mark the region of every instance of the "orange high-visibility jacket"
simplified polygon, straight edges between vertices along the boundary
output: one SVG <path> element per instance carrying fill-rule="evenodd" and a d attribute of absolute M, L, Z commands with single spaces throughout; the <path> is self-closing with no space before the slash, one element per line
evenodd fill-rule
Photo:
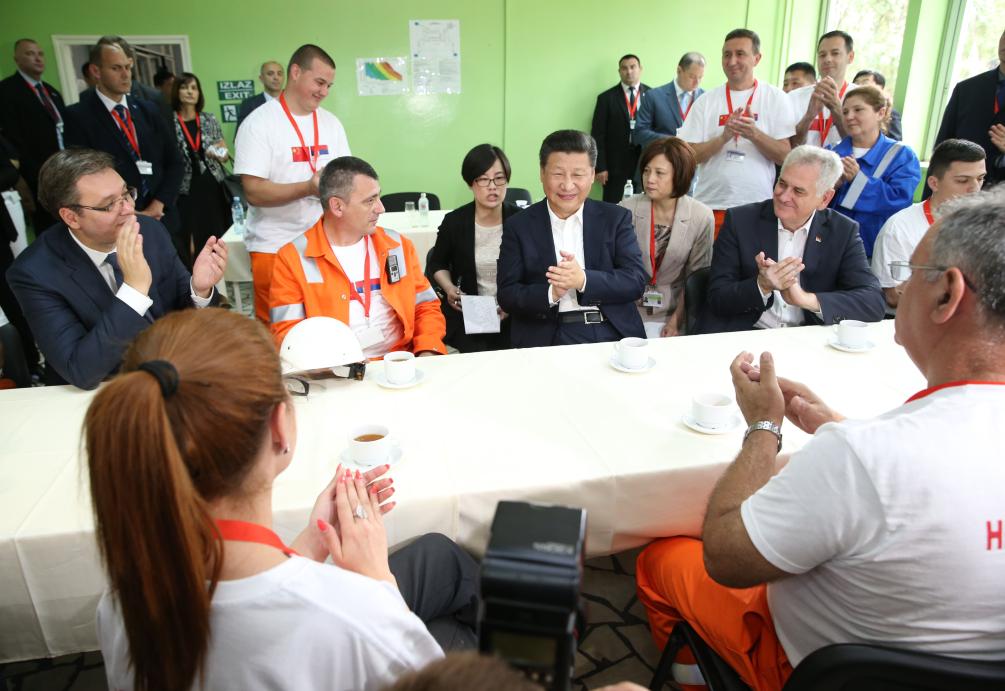
<path fill-rule="evenodd" d="M 307 317 L 328 316 L 349 324 L 350 291 L 354 288 L 338 263 L 324 230 L 322 217 L 315 225 L 278 251 L 273 269 L 269 304 L 271 330 L 278 348 L 289 328 Z M 372 239 L 380 268 L 381 294 L 397 315 L 403 326 L 403 339 L 389 350 L 434 351 L 445 354 L 446 350 L 443 340 L 446 328 L 438 297 L 423 274 L 413 243 L 395 231 L 377 227 Z M 387 273 L 387 261 L 389 254 L 397 257 L 401 279 L 395 283 L 389 283 Z"/>

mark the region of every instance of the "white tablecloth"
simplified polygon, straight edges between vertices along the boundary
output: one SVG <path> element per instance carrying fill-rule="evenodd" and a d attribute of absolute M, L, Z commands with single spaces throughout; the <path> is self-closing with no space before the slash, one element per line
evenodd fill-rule
<path fill-rule="evenodd" d="M 645 374 L 623 374 L 609 367 L 610 344 L 531 349 L 418 359 L 426 380 L 410 390 L 385 390 L 374 382 L 381 364 L 372 365 L 365 382 L 330 382 L 296 403 L 300 439 L 290 468 L 278 478 L 274 493 L 276 530 L 289 541 L 303 526 L 315 496 L 330 479 L 351 427 L 364 422 L 386 422 L 403 448 L 403 457 L 390 473 L 396 482 L 398 507 L 385 519 L 392 546 L 431 530 L 447 534 L 478 553 L 483 549 L 497 500 L 522 499 L 585 507 L 588 511 L 587 553 L 592 556 L 616 552 L 664 535 L 697 534 L 710 487 L 740 446 L 743 425 L 717 437 L 694 433 L 680 422 L 696 391 L 732 392 L 728 364 L 740 350 L 772 350 L 781 374 L 806 382 L 835 408 L 850 416 L 868 417 L 894 407 L 925 385 L 923 379 L 892 337 L 892 321 L 870 326 L 875 350 L 853 355 L 826 347 L 833 330 L 816 327 L 655 340 L 650 343 L 656 366 Z M 94 542 L 86 475 L 78 449 L 81 421 L 92 394 L 65 387 L 0 392 L 0 611 L 0 661 L 56 655 L 95 648 L 94 612 L 104 579 Z M 792 451 L 806 443 L 807 435 L 785 424 L 785 450 Z"/>
<path fill-rule="evenodd" d="M 430 211 L 427 223 L 421 223 L 417 211 L 412 220 L 406 212 L 389 212 L 380 215 L 377 225 L 399 231 L 412 241 L 416 248 L 423 271 L 425 268 L 426 254 L 434 246 L 438 227 L 449 210 Z M 245 245 L 243 236 L 236 234 L 232 225 L 222 238 L 227 245 L 228 253 L 228 265 L 224 275 L 224 281 L 231 283 L 252 281 L 252 275 L 249 255 Z"/>

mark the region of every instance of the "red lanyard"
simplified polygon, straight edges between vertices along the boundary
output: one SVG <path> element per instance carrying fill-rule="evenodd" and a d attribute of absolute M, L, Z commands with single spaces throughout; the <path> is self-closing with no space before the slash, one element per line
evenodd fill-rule
<path fill-rule="evenodd" d="M 1005 385 L 1005 382 L 997 381 L 967 380 L 959 380 L 945 383 L 937 386 L 927 388 L 911 396 L 905 403 L 909 403 L 920 399 L 940 390 L 947 388 L 970 385 L 996 385 L 1000 386 Z"/>
<path fill-rule="evenodd" d="M 109 111 L 126 137 L 138 158 L 142 159 L 135 127 L 129 109 L 125 107 L 126 117 L 126 123 L 122 120 L 114 109 Z"/>
<path fill-rule="evenodd" d="M 312 111 L 313 121 L 314 144 L 313 151 L 307 151 L 307 161 L 313 173 L 317 171 L 317 161 L 320 149 L 319 144 L 319 133 L 317 111 Z M 295 130 L 301 144 L 302 149 L 307 149 L 303 136 L 287 104 L 285 97 L 285 93 L 281 93 L 279 99 L 282 107 L 291 124 Z"/>
<path fill-rule="evenodd" d="M 636 89 L 636 91 L 634 102 L 630 101 L 627 91 L 623 90 L 623 93 L 629 113 L 630 118 L 634 119 L 636 114 L 641 96 L 641 89 L 640 87 Z"/>
<path fill-rule="evenodd" d="M 931 198 L 928 199 L 923 202 L 923 211 L 926 219 L 930 227 L 933 223 L 934 225 L 934 220 L 931 208 Z"/>
<path fill-rule="evenodd" d="M 300 556 L 296 551 L 285 545 L 279 537 L 271 530 L 258 524 L 237 520 L 217 519 L 215 522 L 222 538 L 227 540 L 263 544 L 280 550 L 287 556 L 295 555 Z"/>
<path fill-rule="evenodd" d="M 750 114 L 750 107 L 755 96 L 758 85 L 758 81 L 755 79 L 753 83 L 753 89 L 745 105 L 743 112 L 744 115 L 749 116 Z M 727 117 L 733 114 L 733 108 L 729 86 L 726 84 L 726 96 L 728 112 Z M 739 135 L 735 135 L 734 139 L 737 144 L 739 141 Z"/>
<path fill-rule="evenodd" d="M 364 310 L 365 317 L 369 320 L 369 315 L 371 303 L 371 292 L 369 252 L 369 238 L 364 237 L 365 255 L 363 290 L 364 294 L 364 298 L 360 298 L 354 286 L 350 286 L 350 298 L 359 301 Z"/>
<path fill-rule="evenodd" d="M 688 107 L 686 111 L 680 108 L 680 103 L 678 98 L 678 107 L 681 113 L 682 118 L 682 122 L 685 121 L 695 101 L 694 92 L 685 92 L 691 96 Z M 727 90 L 727 96 L 728 94 L 728 88 Z"/>
<path fill-rule="evenodd" d="M 652 269 L 651 285 L 655 286 L 657 273 L 662 263 L 663 257 L 661 257 L 657 263 L 656 252 L 655 215 L 655 205 L 651 203 L 650 246 L 650 254 Z"/>
<path fill-rule="evenodd" d="M 817 123 L 821 138 L 820 145 L 818 146 L 825 147 L 826 145 L 826 139 L 833 124 L 833 112 L 825 121 L 822 110 L 817 116 Z M 845 80 L 839 92 L 839 102 L 842 100 L 846 92 L 848 84 Z"/>
<path fill-rule="evenodd" d="M 201 125 L 199 115 L 196 115 L 196 136 L 194 140 L 191 136 L 187 127 L 180 114 L 176 112 L 176 116 L 186 139 L 194 152 L 197 154 L 200 152 L 201 138 Z"/>

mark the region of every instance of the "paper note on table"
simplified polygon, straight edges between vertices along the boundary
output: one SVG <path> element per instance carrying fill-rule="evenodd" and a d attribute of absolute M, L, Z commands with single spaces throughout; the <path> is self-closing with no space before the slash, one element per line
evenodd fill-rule
<path fill-rule="evenodd" d="M 461 295 L 461 304 L 465 330 L 465 334 L 490 333 L 500 333 L 500 319 L 497 309 L 496 299 L 491 296 Z"/>

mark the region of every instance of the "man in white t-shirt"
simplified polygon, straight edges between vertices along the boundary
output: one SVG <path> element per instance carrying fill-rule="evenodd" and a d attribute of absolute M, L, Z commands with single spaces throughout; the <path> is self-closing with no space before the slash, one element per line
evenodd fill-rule
<path fill-rule="evenodd" d="M 1005 422 L 1005 188 L 952 201 L 896 275 L 904 280 L 896 322 L 896 338 L 925 377 L 928 388 L 911 396 L 903 405 L 871 420 L 844 420 L 802 384 L 776 377 L 772 355 L 763 352 L 756 368 L 751 353 L 741 353 L 730 366 L 738 403 L 749 426 L 740 453 L 718 482 L 708 502 L 701 540 L 677 537 L 656 542 L 640 555 L 637 572 L 639 591 L 659 643 L 677 621 L 686 620 L 754 688 L 781 688 L 796 665 L 817 649 L 836 642 L 873 644 L 973 660 L 1000 660 L 1005 650 L 1005 471 L 996 430 Z M 778 456 L 784 417 L 814 437 L 785 464 Z"/>
<path fill-rule="evenodd" d="M 446 323 L 437 296 L 424 275 L 413 243 L 394 230 L 377 227 L 377 219 L 384 209 L 380 200 L 380 187 L 376 171 L 364 160 L 346 155 L 326 165 L 319 179 L 322 215 L 310 228 L 278 250 L 272 276 L 269 306 L 271 329 L 278 346 L 295 323 L 314 316 L 328 316 L 346 323 L 354 332 L 366 357 L 380 358 L 392 351 L 408 350 L 418 355 L 445 354 Z"/>
<path fill-rule="evenodd" d="M 795 132 L 795 118 L 786 94 L 773 85 L 759 82 L 754 76 L 754 69 L 761 59 L 760 40 L 756 32 L 746 29 L 736 29 L 727 34 L 722 51 L 722 66 L 727 78 L 726 84 L 710 91 L 696 101 L 691 113 L 677 133 L 678 137 L 692 144 L 699 164 L 695 198 L 712 208 L 715 215 L 716 231 L 721 227 L 727 208 L 762 201 L 771 197 L 776 165 L 780 165 L 790 149 L 789 139 Z"/>
<path fill-rule="evenodd" d="M 872 258 L 872 271 L 878 278 L 889 308 L 896 308 L 899 299 L 898 282 L 894 280 L 889 266 L 890 262 L 908 260 L 917 245 L 937 217 L 942 204 L 954 198 L 979 192 L 986 176 L 985 152 L 980 145 L 963 139 L 949 139 L 942 142 L 935 148 L 929 165 L 927 184 L 933 195 L 928 199 L 902 210 L 890 217 L 881 229 L 876 241 Z"/>
<path fill-rule="evenodd" d="M 808 144 L 825 147 L 839 143 L 847 134 L 842 113 L 842 101 L 846 93 L 856 87 L 846 79 L 848 67 L 854 61 L 854 45 L 852 37 L 844 31 L 835 30 L 823 34 L 818 41 L 817 64 L 820 79 L 814 84 L 793 90 L 788 95 L 797 119 L 796 132 L 791 141 L 793 146 Z"/>
<path fill-rule="evenodd" d="M 296 50 L 289 61 L 287 86 L 278 98 L 254 110 L 240 126 L 236 139 L 234 173 L 241 175 L 244 191 L 250 206 L 246 226 L 245 242 L 251 258 L 255 295 L 255 314 L 262 322 L 268 324 L 268 304 L 272 267 L 278 249 L 302 233 L 317 221 L 321 211 L 318 201 L 318 181 L 321 170 L 329 160 L 351 154 L 344 129 L 339 119 L 319 105 L 327 95 L 335 78 L 335 63 L 327 53 L 316 45 L 306 44 Z"/>

